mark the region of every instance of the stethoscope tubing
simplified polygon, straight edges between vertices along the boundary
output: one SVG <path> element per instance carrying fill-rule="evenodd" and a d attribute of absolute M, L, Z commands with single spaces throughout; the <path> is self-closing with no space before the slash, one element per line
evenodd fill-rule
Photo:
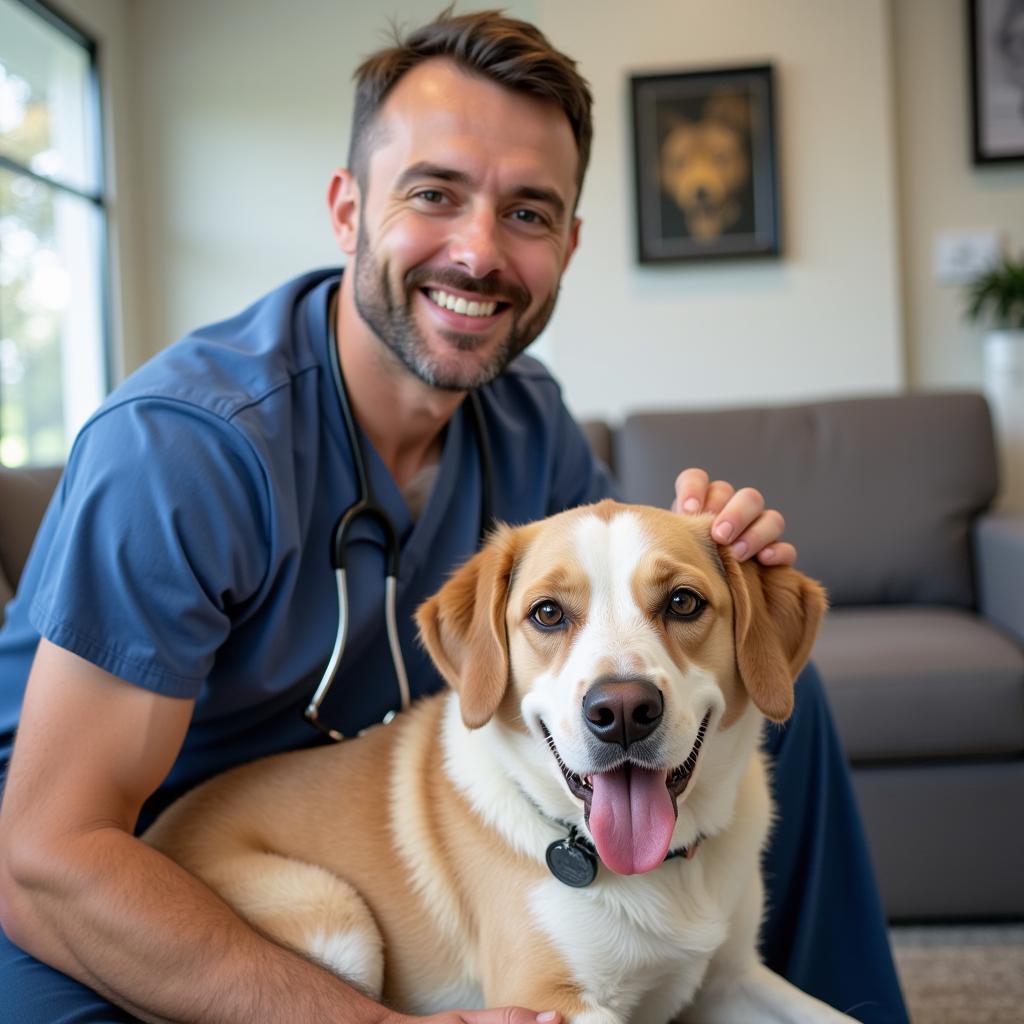
<path fill-rule="evenodd" d="M 321 706 L 337 676 L 346 646 L 349 620 L 346 556 L 349 530 L 354 522 L 363 517 L 373 519 L 383 531 L 386 560 L 384 604 L 386 635 L 399 693 L 400 710 L 405 712 L 411 706 L 411 692 L 398 632 L 397 613 L 397 584 L 400 568 L 400 543 L 392 521 L 373 494 L 361 442 L 341 368 L 333 316 L 329 314 L 328 347 L 332 376 L 358 483 L 359 495 L 355 503 L 339 516 L 332 532 L 330 557 L 336 580 L 338 623 L 333 648 L 323 674 L 305 710 L 307 720 L 334 741 L 344 740 L 344 735 L 321 721 L 319 715 Z M 482 487 L 480 540 L 492 524 L 492 472 L 491 453 L 479 394 L 475 391 L 468 394 L 479 449 Z M 385 724 L 393 720 L 398 711 L 391 709 L 383 719 Z"/>

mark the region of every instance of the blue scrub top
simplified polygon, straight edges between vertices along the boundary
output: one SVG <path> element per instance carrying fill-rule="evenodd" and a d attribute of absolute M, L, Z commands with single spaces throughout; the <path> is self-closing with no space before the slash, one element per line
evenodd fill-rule
<path fill-rule="evenodd" d="M 193 723 L 165 788 L 170 795 L 243 760 L 312 743 L 319 735 L 301 715 L 329 656 L 337 628 L 337 598 L 328 550 L 335 520 L 358 498 L 352 460 L 330 372 L 328 310 L 341 271 L 329 268 L 286 283 L 235 317 L 194 332 L 159 354 L 119 387 L 80 431 L 0 634 L 0 764 L 6 763 L 32 656 L 40 635 L 137 686 L 196 701 Z M 509 523 L 524 522 L 611 494 L 614 487 L 563 404 L 558 386 L 541 364 L 523 355 L 480 393 L 492 454 L 494 515 Z M 401 547 L 398 605 L 399 632 L 414 696 L 432 692 L 442 683 L 416 639 L 412 613 L 476 547 L 482 496 L 481 464 L 471 414 L 464 404 L 448 424 L 436 483 L 420 518 L 414 522 L 393 478 L 364 436 L 371 486 L 395 525 Z M 321 717 L 348 735 L 379 719 L 399 701 L 383 623 L 383 541 L 372 523 L 357 526 L 349 550 L 350 627 L 345 657 Z"/>

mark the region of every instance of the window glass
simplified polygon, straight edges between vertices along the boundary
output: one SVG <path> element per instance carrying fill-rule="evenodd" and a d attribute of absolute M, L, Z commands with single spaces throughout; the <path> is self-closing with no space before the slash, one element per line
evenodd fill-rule
<path fill-rule="evenodd" d="M 15 0 L 0 0 L 0 103 L 0 153 L 32 171 L 90 193 L 98 190 L 91 70 L 91 59 L 88 50 L 42 19 L 39 14 Z"/>
<path fill-rule="evenodd" d="M 20 0 L 0 0 L 0 464 L 12 466 L 63 462 L 76 432 L 102 399 L 107 386 L 107 351 L 105 321 L 105 205 L 93 153 L 99 146 L 98 118 L 91 112 L 96 103 L 91 46 L 72 29 L 62 32 L 46 9 Z"/>
<path fill-rule="evenodd" d="M 27 463 L 48 464 L 62 461 L 78 428 L 103 397 L 105 380 L 100 301 L 102 286 L 98 256 L 102 228 L 101 213 L 94 204 L 46 187 L 32 179 L 0 169 L 0 463 L 11 467 Z"/>

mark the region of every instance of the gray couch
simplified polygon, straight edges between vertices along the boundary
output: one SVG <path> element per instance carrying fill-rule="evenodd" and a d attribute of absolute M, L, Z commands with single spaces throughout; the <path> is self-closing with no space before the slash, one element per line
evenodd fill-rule
<path fill-rule="evenodd" d="M 586 424 L 591 444 L 613 469 L 628 501 L 665 505 L 678 468 L 702 466 L 718 478 L 756 487 L 787 517 L 787 536 L 799 547 L 799 567 L 827 585 L 832 606 L 812 655 L 823 677 L 853 774 L 887 912 L 893 920 L 1024 918 L 1024 517 L 989 512 L 997 488 L 995 450 L 988 408 L 980 395 L 920 394 L 907 396 L 831 401 L 792 407 L 651 413 L 630 416 L 614 430 L 599 421 Z"/>
<path fill-rule="evenodd" d="M 700 465 L 721 478 L 758 487 L 788 517 L 788 534 L 800 548 L 799 566 L 828 585 L 833 606 L 813 654 L 828 687 L 867 827 L 887 913 L 894 919 L 1024 918 L 1024 519 L 988 513 L 996 489 L 994 447 L 987 406 L 979 396 L 964 394 L 835 401 L 789 408 L 651 413 L 629 417 L 614 432 L 604 423 L 586 424 L 594 448 L 616 472 L 628 500 L 663 505 L 670 500 L 673 474 L 685 465 Z M 58 474 L 55 470 L 0 470 L 0 602 L 16 584 L 34 531 Z"/>

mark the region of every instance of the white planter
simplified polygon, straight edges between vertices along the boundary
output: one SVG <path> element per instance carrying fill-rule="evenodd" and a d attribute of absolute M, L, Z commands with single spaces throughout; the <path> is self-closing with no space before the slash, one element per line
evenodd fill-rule
<path fill-rule="evenodd" d="M 984 367 L 985 393 L 991 407 L 1000 453 L 1000 507 L 1024 512 L 1024 329 L 987 332 L 984 342 Z"/>

